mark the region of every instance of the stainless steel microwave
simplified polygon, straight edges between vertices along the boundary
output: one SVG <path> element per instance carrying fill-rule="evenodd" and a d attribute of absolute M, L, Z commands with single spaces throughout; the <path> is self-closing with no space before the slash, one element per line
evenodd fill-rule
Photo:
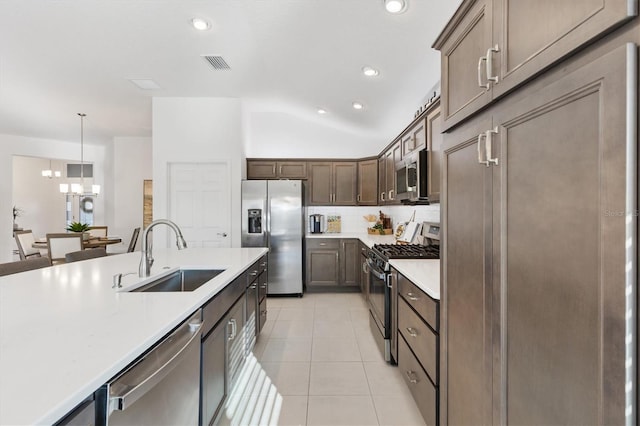
<path fill-rule="evenodd" d="M 427 188 L 428 176 L 428 152 L 426 149 L 410 154 L 396 165 L 396 186 L 397 196 L 399 200 L 405 203 L 418 202 L 428 202 L 428 192 Z"/>

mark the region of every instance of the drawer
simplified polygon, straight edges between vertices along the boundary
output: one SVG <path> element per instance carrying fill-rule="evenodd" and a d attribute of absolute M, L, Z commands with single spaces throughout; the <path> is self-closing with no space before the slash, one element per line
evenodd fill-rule
<path fill-rule="evenodd" d="M 438 385 L 438 355 L 439 351 L 438 342 L 439 338 L 409 306 L 404 300 L 399 298 L 398 301 L 398 329 L 434 383 Z"/>
<path fill-rule="evenodd" d="M 338 250 L 340 245 L 340 238 L 306 238 L 306 249 L 333 249 Z"/>
<path fill-rule="evenodd" d="M 403 338 L 399 336 L 398 343 L 398 367 L 427 425 L 435 425 L 439 423 L 438 399 L 438 389 L 430 380 L 411 351 Z"/>
<path fill-rule="evenodd" d="M 405 277 L 400 274 L 398 276 L 398 290 L 399 294 L 437 333 L 439 330 L 439 302 L 426 295 L 426 294 Z"/>

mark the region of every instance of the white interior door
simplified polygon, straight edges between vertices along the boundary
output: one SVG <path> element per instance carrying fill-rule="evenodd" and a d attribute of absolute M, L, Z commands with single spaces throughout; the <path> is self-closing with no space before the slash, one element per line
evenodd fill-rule
<path fill-rule="evenodd" d="M 230 219 L 231 204 L 229 182 L 229 164 L 225 162 L 213 163 L 175 163 L 169 164 L 169 202 L 170 218 L 181 228 L 188 247 L 230 247 L 231 237 L 230 232 L 231 228 Z M 173 239 L 173 235 L 169 235 L 169 239 Z"/>

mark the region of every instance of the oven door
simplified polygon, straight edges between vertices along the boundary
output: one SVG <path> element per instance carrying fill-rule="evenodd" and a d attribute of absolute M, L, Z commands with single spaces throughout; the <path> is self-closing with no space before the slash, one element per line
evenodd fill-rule
<path fill-rule="evenodd" d="M 388 305 L 390 302 L 390 293 L 387 284 L 388 274 L 380 269 L 369 259 L 367 259 L 367 264 L 369 271 L 369 297 L 370 311 L 383 338 L 388 340 L 389 336 L 389 312 Z"/>

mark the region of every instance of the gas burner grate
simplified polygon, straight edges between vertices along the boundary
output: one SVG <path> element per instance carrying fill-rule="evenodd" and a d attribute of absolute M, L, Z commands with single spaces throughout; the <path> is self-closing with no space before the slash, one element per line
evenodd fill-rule
<path fill-rule="evenodd" d="M 439 246 L 435 245 L 429 245 L 427 246 L 416 244 L 401 245 L 397 244 L 375 244 L 372 249 L 379 253 L 381 257 L 388 259 L 439 259 L 440 255 L 439 250 Z"/>

